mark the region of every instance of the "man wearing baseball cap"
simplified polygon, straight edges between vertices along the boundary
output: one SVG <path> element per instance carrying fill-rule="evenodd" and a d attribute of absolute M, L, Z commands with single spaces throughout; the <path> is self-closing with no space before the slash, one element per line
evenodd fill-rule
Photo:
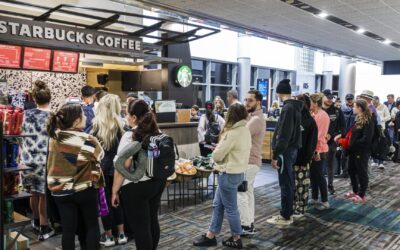
<path fill-rule="evenodd" d="M 330 194 L 334 196 L 335 192 L 333 185 L 333 179 L 335 170 L 335 166 L 337 166 L 336 157 L 337 146 L 334 140 L 335 137 L 339 135 L 344 136 L 345 134 L 345 118 L 343 113 L 341 109 L 335 106 L 333 100 L 334 96 L 330 89 L 325 89 L 323 92 L 324 95 L 322 108 L 328 115 L 330 119 L 330 124 L 327 137 L 329 149 L 329 151 L 326 156 L 326 162 L 328 178 L 328 189 Z"/>
<path fill-rule="evenodd" d="M 354 102 L 354 95 L 350 93 L 345 96 L 345 102 L 342 106 L 341 109 L 344 115 L 345 121 L 345 135 L 349 131 L 354 124 L 355 120 L 355 116 L 353 112 Z M 345 149 L 341 149 L 342 151 L 340 166 L 342 171 L 341 173 L 341 177 L 346 178 L 348 178 L 348 154 Z"/>

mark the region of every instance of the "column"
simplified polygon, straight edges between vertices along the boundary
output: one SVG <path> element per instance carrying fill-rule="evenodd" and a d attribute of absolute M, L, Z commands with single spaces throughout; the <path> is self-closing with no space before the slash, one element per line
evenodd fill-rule
<path fill-rule="evenodd" d="M 339 87 L 339 97 L 343 100 L 344 100 L 347 93 L 355 94 L 356 72 L 356 63 L 352 60 L 351 59 L 341 58 L 340 65 Z"/>
<path fill-rule="evenodd" d="M 238 66 L 237 70 L 238 74 L 238 82 L 237 80 L 238 85 L 239 99 L 242 103 L 247 93 L 250 89 L 251 73 L 251 65 L 250 52 L 248 48 L 248 44 L 251 44 L 246 41 L 250 38 L 250 37 L 244 34 L 239 34 L 238 43 L 238 60 L 237 58 Z"/>

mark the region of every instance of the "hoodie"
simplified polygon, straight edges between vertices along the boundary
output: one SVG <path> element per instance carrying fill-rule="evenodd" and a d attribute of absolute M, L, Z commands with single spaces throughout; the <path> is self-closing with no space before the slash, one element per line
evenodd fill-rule
<path fill-rule="evenodd" d="M 277 160 L 279 155 L 285 153 L 288 148 L 294 149 L 298 149 L 302 147 L 301 136 L 301 111 L 304 105 L 302 101 L 290 99 L 284 102 L 284 105 L 281 111 L 281 115 L 279 119 L 273 136 L 272 143 L 273 155 L 272 159 Z"/>
<path fill-rule="evenodd" d="M 308 110 L 305 108 L 303 108 L 302 113 L 302 118 L 301 122 L 302 130 L 302 146 L 299 150 L 297 155 L 296 166 L 305 166 L 311 162 L 314 153 L 316 148 L 318 135 L 318 129 L 315 121 Z"/>

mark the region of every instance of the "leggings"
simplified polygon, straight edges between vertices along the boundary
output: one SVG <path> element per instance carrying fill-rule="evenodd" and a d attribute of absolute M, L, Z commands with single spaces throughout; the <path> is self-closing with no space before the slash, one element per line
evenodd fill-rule
<path fill-rule="evenodd" d="M 122 206 L 130 228 L 134 234 L 136 246 L 138 250 L 152 250 L 157 249 L 160 236 L 160 228 L 158 220 L 158 211 L 159 209 L 161 196 L 165 187 L 166 180 L 152 179 L 151 180 L 135 183 L 130 183 L 121 187 L 121 191 L 120 193 Z"/>
<path fill-rule="evenodd" d="M 75 250 L 75 234 L 78 230 L 78 235 L 81 246 L 82 249 L 93 250 L 99 249 L 100 233 L 98 219 L 98 191 L 93 188 L 88 188 L 84 190 L 70 195 L 62 196 L 55 196 L 55 201 L 58 207 L 61 217 L 61 222 L 63 231 L 62 234 L 62 250 Z"/>
<path fill-rule="evenodd" d="M 368 167 L 369 153 L 350 153 L 349 158 L 349 164 L 348 169 L 352 187 L 354 193 L 358 193 L 359 197 L 364 197 L 366 193 L 368 186 L 369 179 L 368 174 Z"/>
<path fill-rule="evenodd" d="M 317 200 L 319 195 L 319 191 L 321 194 L 321 201 L 323 202 L 327 202 L 328 200 L 328 195 L 327 184 L 326 179 L 323 174 L 323 165 L 325 160 L 324 160 L 322 154 L 321 156 L 321 160 L 319 161 L 312 161 L 310 169 L 310 176 L 312 191 L 312 199 Z"/>
<path fill-rule="evenodd" d="M 107 204 L 109 211 L 108 215 L 101 217 L 102 223 L 105 231 L 111 230 L 115 226 L 123 224 L 123 211 L 122 207 L 118 206 L 119 207 L 113 207 L 111 203 L 112 190 L 113 184 L 113 176 L 107 176 L 106 174 L 105 179 L 105 192 Z"/>

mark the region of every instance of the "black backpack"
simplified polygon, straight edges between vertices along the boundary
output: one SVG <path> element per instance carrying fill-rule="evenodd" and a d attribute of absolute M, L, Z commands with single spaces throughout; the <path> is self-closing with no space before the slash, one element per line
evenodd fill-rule
<path fill-rule="evenodd" d="M 374 159 L 378 159 L 385 160 L 389 152 L 390 147 L 390 143 L 382 130 L 380 125 L 378 124 L 376 116 L 373 113 L 372 120 L 372 121 L 374 125 L 374 129 L 371 148 L 371 155 Z"/>
<path fill-rule="evenodd" d="M 206 129 L 205 140 L 206 144 L 213 144 L 211 143 L 217 144 L 218 142 L 219 137 L 220 133 L 220 127 L 218 121 L 218 115 L 216 115 L 215 118 L 216 119 L 212 122 L 208 122 L 208 125 L 206 122 Z"/>
<path fill-rule="evenodd" d="M 175 165 L 176 155 L 178 155 L 178 151 L 175 152 L 176 146 L 173 141 L 172 137 L 165 134 L 161 134 L 156 136 L 152 136 L 148 138 L 145 148 L 147 151 L 147 166 L 146 175 L 149 177 L 159 179 L 166 179 L 172 175 L 175 171 Z"/>

